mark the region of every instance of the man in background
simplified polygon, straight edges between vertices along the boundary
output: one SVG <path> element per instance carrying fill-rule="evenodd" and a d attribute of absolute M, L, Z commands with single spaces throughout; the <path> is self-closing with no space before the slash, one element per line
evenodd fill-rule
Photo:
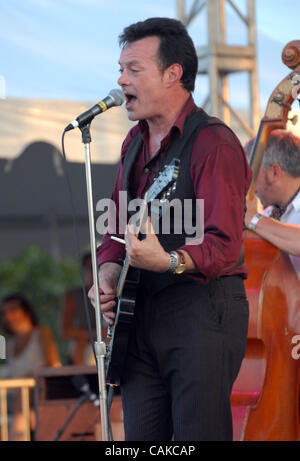
<path fill-rule="evenodd" d="M 95 313 L 89 299 L 87 297 L 88 309 L 88 314 L 86 311 L 84 301 L 84 295 L 82 286 L 78 286 L 67 292 L 64 296 L 62 302 L 62 337 L 68 341 L 68 352 L 67 360 L 68 364 L 77 365 L 94 365 L 95 363 L 93 352 L 89 336 L 87 314 L 89 316 L 93 334 L 95 334 Z M 88 252 L 82 256 L 81 261 L 86 293 L 87 293 L 93 283 L 92 272 L 91 254 Z"/>
<path fill-rule="evenodd" d="M 257 199 L 255 198 L 247 203 L 247 210 L 245 218 L 245 224 L 249 228 L 281 250 L 289 254 L 292 263 L 300 280 L 300 139 L 292 133 L 285 130 L 274 130 L 269 136 L 261 167 L 259 173 L 256 185 L 256 195 L 259 199 L 264 209 L 263 213 L 257 213 Z M 254 143 L 253 138 L 245 147 L 246 152 L 249 157 Z"/>

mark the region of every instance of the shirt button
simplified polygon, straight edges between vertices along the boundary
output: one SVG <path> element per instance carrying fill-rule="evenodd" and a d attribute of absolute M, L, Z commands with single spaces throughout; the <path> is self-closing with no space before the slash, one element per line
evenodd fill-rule
<path fill-rule="evenodd" d="M 144 170 L 145 173 L 149 173 L 149 168 L 145 167 Z"/>

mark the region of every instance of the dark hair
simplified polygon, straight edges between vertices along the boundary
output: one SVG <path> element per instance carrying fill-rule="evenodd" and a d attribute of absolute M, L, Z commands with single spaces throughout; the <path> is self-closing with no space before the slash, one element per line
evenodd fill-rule
<path fill-rule="evenodd" d="M 194 90 L 196 77 L 198 68 L 198 60 L 196 51 L 192 40 L 182 22 L 174 19 L 166 18 L 151 18 L 144 21 L 138 22 L 125 28 L 123 32 L 119 37 L 119 42 L 120 46 L 125 46 L 126 44 L 134 42 L 147 37 L 155 36 L 160 39 L 160 43 L 158 53 L 159 62 L 163 70 L 175 63 L 181 64 L 183 70 L 183 74 L 181 80 L 182 85 L 187 91 L 191 92 Z"/>
<path fill-rule="evenodd" d="M 296 136 L 291 132 L 281 129 L 272 131 L 268 139 L 266 148 L 264 154 L 262 164 L 264 167 L 268 167 L 276 163 L 278 163 L 282 169 L 292 177 L 300 177 L 300 138 Z M 245 151 L 247 156 L 250 157 L 255 140 L 253 137 L 245 146 Z"/>
<path fill-rule="evenodd" d="M 37 317 L 33 308 L 26 298 L 21 295 L 16 293 L 6 296 L 2 301 L 2 306 L 6 303 L 12 301 L 17 301 L 20 305 L 20 306 L 24 313 L 28 315 L 33 326 L 37 326 L 39 323 Z M 7 333 L 12 333 L 8 327 L 4 324 L 3 325 L 3 326 Z"/>

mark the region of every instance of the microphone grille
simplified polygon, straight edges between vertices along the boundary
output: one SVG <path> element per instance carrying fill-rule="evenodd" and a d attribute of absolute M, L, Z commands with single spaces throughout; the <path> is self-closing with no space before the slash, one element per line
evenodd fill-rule
<path fill-rule="evenodd" d="M 125 100 L 125 97 L 123 91 L 119 89 L 114 89 L 109 92 L 109 96 L 113 99 L 114 103 L 115 106 L 119 106 L 123 104 Z"/>

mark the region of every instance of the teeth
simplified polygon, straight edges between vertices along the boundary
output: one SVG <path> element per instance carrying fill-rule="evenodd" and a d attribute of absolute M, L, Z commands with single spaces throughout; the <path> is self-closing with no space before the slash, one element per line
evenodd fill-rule
<path fill-rule="evenodd" d="M 126 103 L 127 107 L 130 107 L 133 102 L 135 101 L 136 97 L 133 95 L 128 95 L 127 93 L 126 98 Z"/>

